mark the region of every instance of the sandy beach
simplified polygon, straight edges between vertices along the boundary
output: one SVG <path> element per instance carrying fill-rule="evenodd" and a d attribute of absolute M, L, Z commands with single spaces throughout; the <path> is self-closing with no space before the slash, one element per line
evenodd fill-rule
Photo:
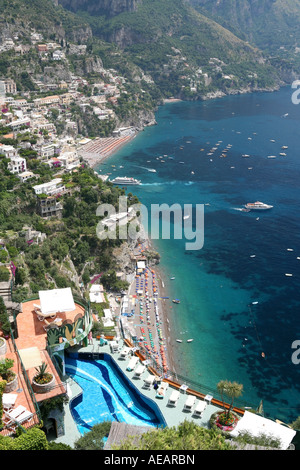
<path fill-rule="evenodd" d="M 128 143 L 136 136 L 136 132 L 131 132 L 130 134 L 122 136 L 117 137 L 97 138 L 87 143 L 80 148 L 78 152 L 80 156 L 84 161 L 87 164 L 92 168 L 96 167 L 98 165 L 103 162 L 108 158 L 121 149 L 124 145 Z"/>
<path fill-rule="evenodd" d="M 158 266 L 147 266 L 143 273 L 136 276 L 134 281 L 130 286 L 128 294 L 131 304 L 131 315 L 127 317 L 128 323 L 136 332 L 137 338 L 140 338 L 139 346 L 150 356 L 154 366 L 156 364 L 159 370 L 163 371 L 164 376 L 173 376 L 176 371 L 171 338 L 170 324 L 169 323 L 170 305 L 171 300 L 167 299 L 168 295 L 165 288 L 162 273 Z M 131 133 L 128 135 L 117 137 L 99 138 L 89 142 L 82 147 L 80 154 L 84 161 L 92 168 L 98 165 L 118 151 L 135 137 L 137 133 Z M 136 250 L 142 255 L 146 250 L 156 251 L 148 237 L 147 239 L 136 246 Z M 137 290 L 142 290 L 142 293 L 138 294 Z"/>
<path fill-rule="evenodd" d="M 171 298 L 170 300 L 164 284 L 162 273 L 158 265 L 152 266 L 145 264 L 145 268 L 138 270 L 128 292 L 129 300 L 131 303 L 131 313 L 128 318 L 128 322 L 135 331 L 138 339 L 138 346 L 152 362 L 153 367 L 165 377 L 174 378 L 174 374 L 176 370 L 171 337 L 171 333 L 169 319 Z M 139 252 L 141 259 L 148 250 L 155 251 L 148 238 L 146 241 L 137 243 L 135 255 Z"/>

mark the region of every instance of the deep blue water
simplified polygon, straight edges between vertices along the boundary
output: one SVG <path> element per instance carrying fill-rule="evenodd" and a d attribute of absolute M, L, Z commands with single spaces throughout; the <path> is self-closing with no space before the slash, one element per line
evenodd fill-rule
<path fill-rule="evenodd" d="M 204 245 L 201 250 L 189 251 L 185 250 L 187 240 L 155 240 L 154 243 L 161 255 L 161 266 L 171 299 L 175 297 L 181 300 L 180 306 L 169 302 L 171 331 L 177 360 L 177 372 L 213 389 L 222 378 L 238 382 L 244 385 L 243 401 L 257 407 L 262 398 L 266 415 L 290 422 L 300 415 L 300 366 L 292 362 L 292 342 L 300 339 L 300 294 L 299 290 L 300 272 L 300 215 L 299 211 L 300 147 L 300 107 L 291 103 L 292 89 L 288 87 L 274 93 L 249 94 L 204 102 L 187 103 L 181 102 L 160 107 L 156 117 L 158 125 L 147 128 L 130 143 L 100 167 L 102 173 L 110 173 L 114 176 L 133 176 L 141 179 L 143 185 L 130 188 L 149 209 L 153 203 L 205 204 L 204 229 Z M 258 213 L 238 211 L 245 203 L 258 201 L 274 205 L 272 210 Z M 176 343 L 176 338 L 186 339 L 193 337 L 193 343 Z M 157 173 L 148 172 L 146 168 L 155 168 Z M 226 157 L 221 157 L 224 148 Z"/>

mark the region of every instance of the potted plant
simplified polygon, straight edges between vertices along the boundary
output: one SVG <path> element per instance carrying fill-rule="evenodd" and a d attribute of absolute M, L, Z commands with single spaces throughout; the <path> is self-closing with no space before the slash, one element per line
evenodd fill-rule
<path fill-rule="evenodd" d="M 227 380 L 222 380 L 217 384 L 217 388 L 221 395 L 223 404 L 224 410 L 223 412 L 217 414 L 215 423 L 217 427 L 223 430 L 229 431 L 233 429 L 236 425 L 238 421 L 238 417 L 233 411 L 233 405 L 234 399 L 239 397 L 243 392 L 243 385 L 236 382 L 231 382 Z M 223 397 L 225 393 L 231 400 L 229 406 L 226 408 Z"/>
<path fill-rule="evenodd" d="M 6 358 L 6 359 L 0 361 L 0 380 L 2 379 L 1 378 L 6 381 L 6 384 L 4 392 L 9 393 L 14 390 L 18 387 L 18 378 L 17 374 L 13 371 L 10 369 L 12 368 L 14 364 L 14 360 Z"/>
<path fill-rule="evenodd" d="M 33 378 L 32 382 L 32 386 L 33 390 L 37 393 L 46 393 L 50 391 L 53 387 L 55 382 L 55 378 L 52 373 L 47 372 L 47 365 L 44 361 L 39 367 L 35 368 L 37 372 L 37 373 Z"/>

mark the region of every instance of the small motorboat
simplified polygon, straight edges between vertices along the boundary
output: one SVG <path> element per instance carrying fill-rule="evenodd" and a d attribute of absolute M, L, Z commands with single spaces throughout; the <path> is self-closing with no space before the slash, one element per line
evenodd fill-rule
<path fill-rule="evenodd" d="M 178 299 L 173 299 L 172 302 L 178 304 L 180 304 L 180 300 Z"/>
<path fill-rule="evenodd" d="M 182 340 L 178 339 L 175 340 L 179 343 L 182 343 Z"/>
<path fill-rule="evenodd" d="M 188 343 L 192 342 L 194 340 L 192 339 L 188 339 L 187 342 Z"/>
<path fill-rule="evenodd" d="M 176 277 L 171 277 L 170 280 L 174 280 L 175 278 Z"/>

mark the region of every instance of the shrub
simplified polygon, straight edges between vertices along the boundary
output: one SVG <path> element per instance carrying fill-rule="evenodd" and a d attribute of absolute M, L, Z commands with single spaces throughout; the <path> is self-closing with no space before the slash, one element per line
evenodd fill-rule
<path fill-rule="evenodd" d="M 9 281 L 10 277 L 10 273 L 8 269 L 4 266 L 0 266 L 0 282 L 5 282 Z"/>
<path fill-rule="evenodd" d="M 6 381 L 9 382 L 15 377 L 15 373 L 14 372 L 10 370 L 13 366 L 14 364 L 14 360 L 6 358 L 5 359 L 0 361 L 0 377 Z"/>
<path fill-rule="evenodd" d="M 9 334 L 10 332 L 10 324 L 9 319 L 7 314 L 7 310 L 3 299 L 4 298 L 0 297 L 0 328 L 4 334 L 5 335 Z"/>
<path fill-rule="evenodd" d="M 34 428 L 29 429 L 24 433 L 21 434 L 16 438 L 0 436 L 0 450 L 48 450 L 49 447 L 45 433 L 37 427 L 32 427 Z"/>
<path fill-rule="evenodd" d="M 103 449 L 104 445 L 104 438 L 108 436 L 111 426 L 111 421 L 104 421 L 104 422 L 94 425 L 91 430 L 85 434 L 75 442 L 75 450 L 99 450 Z"/>
<path fill-rule="evenodd" d="M 0 428 L 2 427 L 3 423 L 2 421 L 3 411 L 2 396 L 4 392 L 5 387 L 7 382 L 5 381 L 0 381 Z"/>
<path fill-rule="evenodd" d="M 50 442 L 49 445 L 49 450 L 73 450 L 72 447 L 66 444 L 62 443 Z"/>

